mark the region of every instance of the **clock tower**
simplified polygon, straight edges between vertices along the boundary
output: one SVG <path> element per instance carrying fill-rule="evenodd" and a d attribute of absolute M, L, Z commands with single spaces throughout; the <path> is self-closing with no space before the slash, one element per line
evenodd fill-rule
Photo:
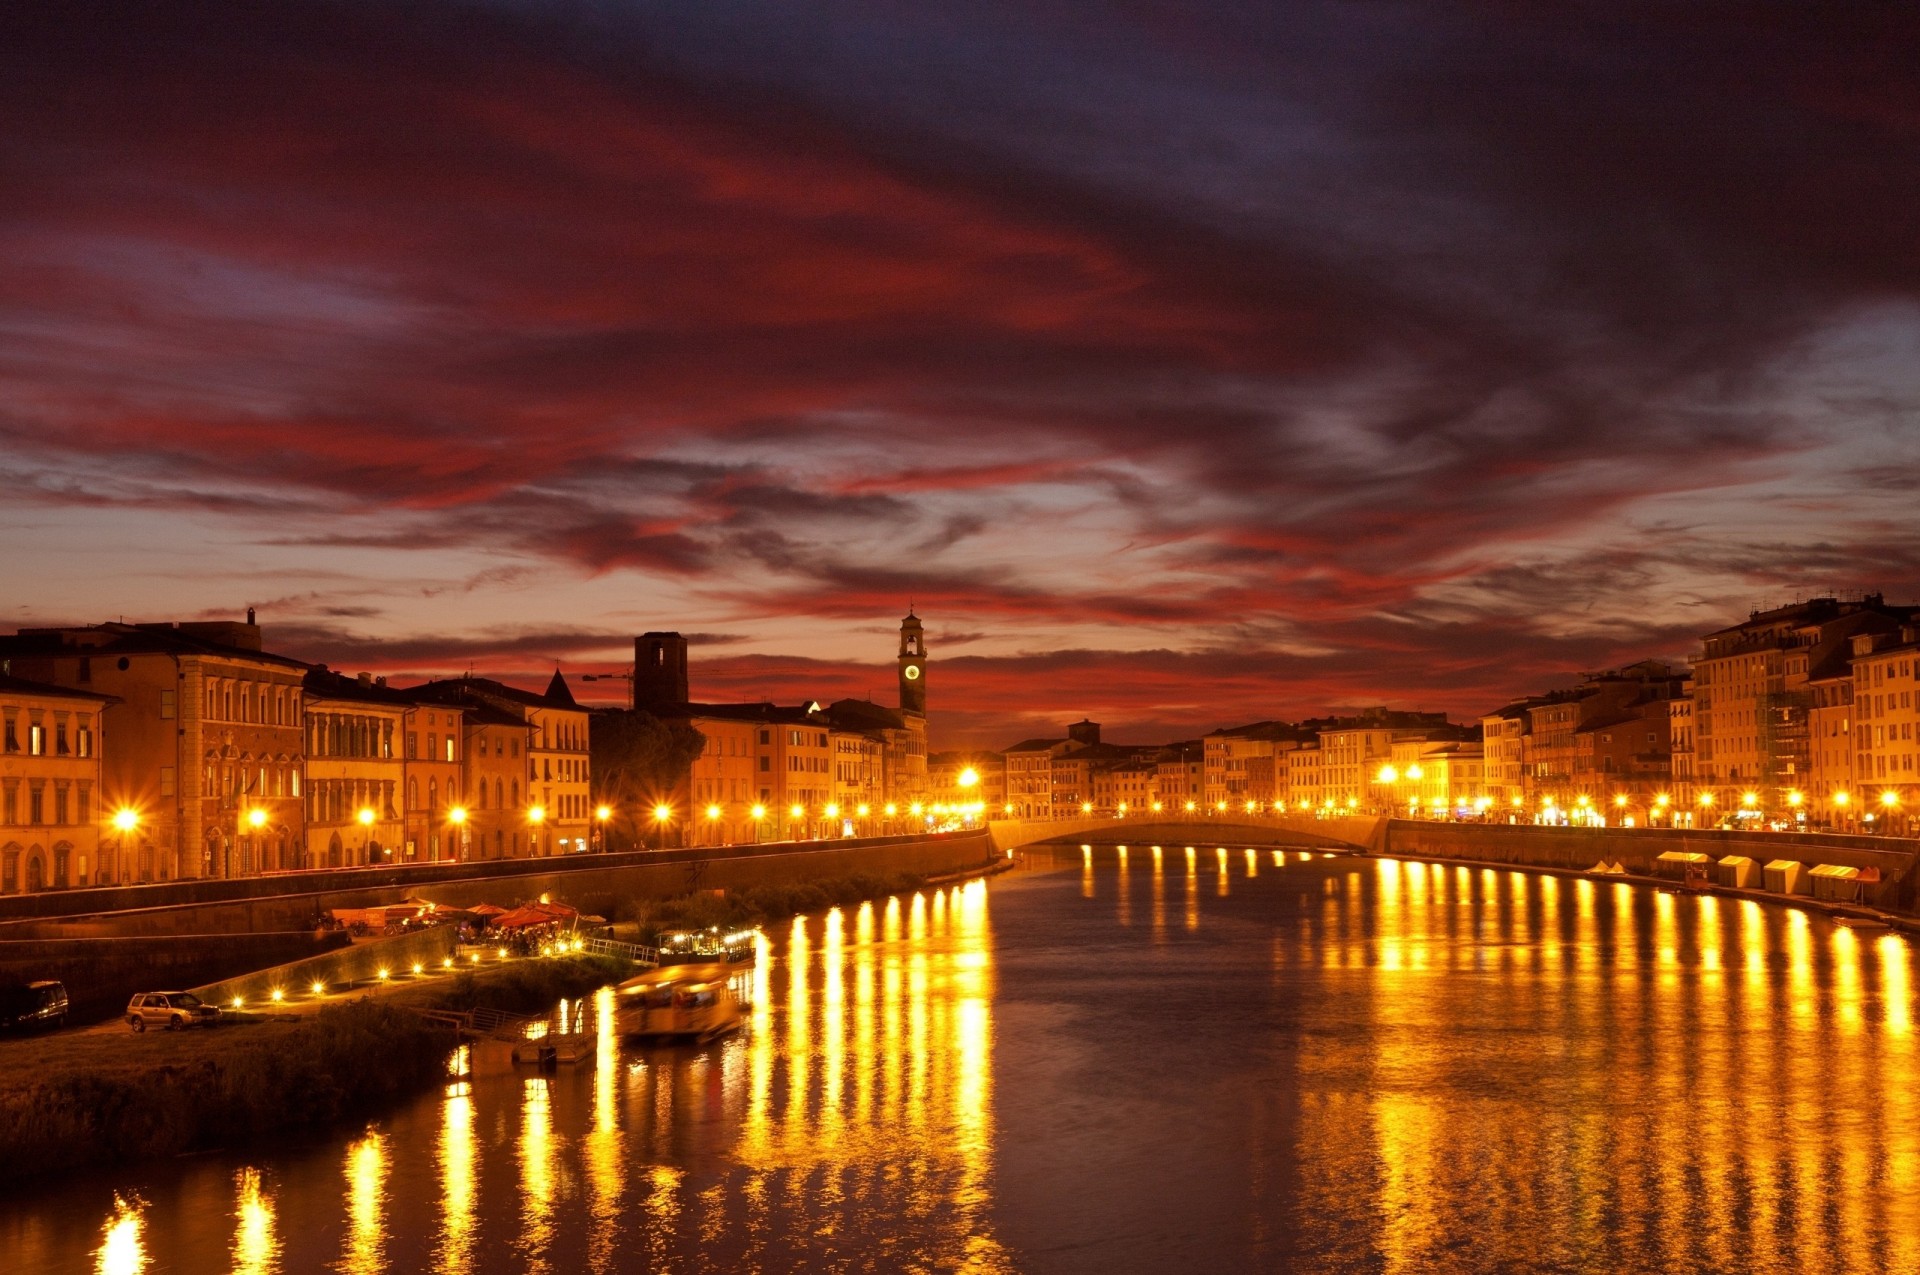
<path fill-rule="evenodd" d="M 922 623 L 911 611 L 901 624 L 898 661 L 899 681 L 899 703 L 902 714 L 924 718 L 926 714 L 926 667 L 927 661 Z"/>

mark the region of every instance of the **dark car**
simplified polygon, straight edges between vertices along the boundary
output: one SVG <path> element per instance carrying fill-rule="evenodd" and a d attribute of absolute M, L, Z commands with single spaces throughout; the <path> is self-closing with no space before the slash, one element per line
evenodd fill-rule
<path fill-rule="evenodd" d="M 65 1024 L 68 1011 L 68 992 L 59 981 L 43 980 L 24 985 L 0 986 L 0 1031 L 23 1031 L 57 1028 Z"/>
<path fill-rule="evenodd" d="M 192 1026 L 211 1026 L 219 1019 L 219 1009 L 202 1001 L 191 993 L 179 991 L 136 994 L 129 1002 L 127 1017 L 131 1030 L 137 1033 L 144 1032 L 150 1024 L 169 1030 L 183 1029 Z"/>

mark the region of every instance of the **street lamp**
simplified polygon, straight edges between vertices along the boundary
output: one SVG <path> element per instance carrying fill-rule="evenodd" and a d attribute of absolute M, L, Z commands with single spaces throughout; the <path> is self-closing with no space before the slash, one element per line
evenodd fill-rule
<path fill-rule="evenodd" d="M 652 815 L 660 837 L 660 849 L 666 849 L 666 839 L 673 813 L 672 809 L 668 804 L 660 803 L 653 808 Z"/>
<path fill-rule="evenodd" d="M 128 834 L 139 828 L 140 816 L 135 809 L 123 806 L 116 810 L 111 818 L 111 823 L 120 835 L 116 840 L 116 860 L 115 873 L 122 879 L 130 879 L 132 874 L 128 863 L 126 842 Z"/>
<path fill-rule="evenodd" d="M 363 838 L 363 862 L 370 862 L 371 830 L 376 817 L 373 809 L 369 807 L 361 807 L 357 813 L 357 819 L 364 829 Z"/>

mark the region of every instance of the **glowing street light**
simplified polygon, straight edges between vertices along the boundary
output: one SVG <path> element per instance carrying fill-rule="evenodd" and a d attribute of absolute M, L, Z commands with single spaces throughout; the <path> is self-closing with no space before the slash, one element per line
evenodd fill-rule
<path fill-rule="evenodd" d="M 138 812 L 129 807 L 122 807 L 115 812 L 112 818 L 113 827 L 123 833 L 132 831 L 138 827 L 140 820 Z"/>
<path fill-rule="evenodd" d="M 1081 808 L 1083 814 L 1091 813 L 1092 807 L 1092 803 L 1089 801 L 1082 801 Z"/>
<path fill-rule="evenodd" d="M 709 804 L 706 808 L 705 812 L 706 818 L 710 821 L 717 821 L 721 816 L 721 808 L 716 804 Z"/>
<path fill-rule="evenodd" d="M 371 807 L 361 807 L 357 814 L 357 820 L 362 826 L 370 827 L 375 821 L 375 813 Z"/>
<path fill-rule="evenodd" d="M 261 828 L 265 826 L 268 820 L 268 812 L 264 809 L 257 806 L 248 811 L 247 822 L 254 828 Z"/>
<path fill-rule="evenodd" d="M 1749 791 L 1744 793 L 1741 798 L 1741 804 L 1744 808 L 1751 809 L 1755 808 L 1758 803 L 1758 796 L 1756 792 Z"/>
<path fill-rule="evenodd" d="M 756 822 L 760 822 L 765 820 L 767 816 L 767 810 L 765 806 L 760 804 L 756 804 L 751 807 L 750 814 L 751 819 Z"/>
<path fill-rule="evenodd" d="M 1846 808 L 1850 803 L 1851 797 L 1850 793 L 1845 790 L 1838 790 L 1833 793 L 1832 800 L 1832 804 L 1837 808 Z"/>
<path fill-rule="evenodd" d="M 1889 809 L 1897 808 L 1900 803 L 1899 795 L 1896 790 L 1890 789 L 1883 791 L 1880 799 L 1881 805 Z"/>
<path fill-rule="evenodd" d="M 1383 765 L 1378 772 L 1377 779 L 1379 783 L 1390 785 L 1398 782 L 1400 776 L 1398 770 L 1390 765 Z"/>
<path fill-rule="evenodd" d="M 1185 811 L 1188 813 L 1193 813 L 1196 809 L 1196 803 L 1189 799 L 1185 804 Z"/>
<path fill-rule="evenodd" d="M 1790 790 L 1787 795 L 1786 800 L 1789 807 L 1797 809 L 1802 806 L 1804 799 L 1804 795 L 1798 790 Z"/>
<path fill-rule="evenodd" d="M 606 804 L 599 804 L 595 810 L 595 819 L 601 823 L 606 823 L 611 819 L 613 811 L 611 806 Z"/>
<path fill-rule="evenodd" d="M 465 807 L 455 806 L 448 811 L 448 822 L 457 826 L 465 824 L 468 818 L 468 812 Z"/>
<path fill-rule="evenodd" d="M 870 813 L 870 809 L 869 805 L 863 803 L 856 807 L 856 814 L 858 818 L 864 819 L 869 817 Z"/>
<path fill-rule="evenodd" d="M 790 819 L 799 820 L 804 816 L 805 811 L 803 805 L 795 804 L 790 807 L 788 812 Z"/>
<path fill-rule="evenodd" d="M 837 803 L 828 803 L 823 810 L 824 817 L 829 820 L 837 819 L 840 813 L 840 809 Z"/>
<path fill-rule="evenodd" d="M 1417 781 L 1423 778 L 1423 770 L 1417 763 L 1409 766 L 1404 774 L 1406 778 L 1413 781 Z"/>
<path fill-rule="evenodd" d="M 527 811 L 527 819 L 530 824 L 539 825 L 544 823 L 547 813 L 544 806 L 534 805 Z"/>
<path fill-rule="evenodd" d="M 980 781 L 977 771 L 970 766 L 962 770 L 957 778 L 957 784 L 962 789 L 970 789 L 978 785 Z"/>

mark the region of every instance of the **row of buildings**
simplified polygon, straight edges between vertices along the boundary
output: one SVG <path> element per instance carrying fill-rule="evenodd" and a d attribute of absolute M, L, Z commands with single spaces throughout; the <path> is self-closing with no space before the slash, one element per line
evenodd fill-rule
<path fill-rule="evenodd" d="M 687 723 L 706 740 L 682 786 L 663 797 L 662 811 L 685 813 L 675 835 L 687 844 L 736 844 L 766 840 L 887 833 L 923 826 L 928 809 L 927 693 L 928 661 L 923 622 L 911 612 L 901 621 L 896 662 L 898 708 L 856 699 L 784 707 L 770 702 L 708 703 L 690 700 L 687 641 L 677 632 L 651 632 L 636 639 L 633 705 L 661 719 Z"/>
<path fill-rule="evenodd" d="M 328 866 L 551 854 L 588 848 L 592 823 L 587 710 L 575 703 L 562 676 L 540 695 L 475 676 L 400 688 L 369 676 L 349 677 L 265 650 L 251 611 L 245 623 L 115 624 L 24 631 L 0 639 L 0 892 L 203 877 L 244 876 Z"/>
<path fill-rule="evenodd" d="M 0 640 L 0 893 L 195 878 L 220 878 L 349 865 L 541 856 L 593 850 L 611 814 L 594 795 L 591 710 L 578 704 L 558 671 L 542 694 L 472 675 L 402 687 L 365 674 L 349 676 L 266 650 L 252 611 L 244 622 L 113 624 L 24 630 Z M 794 706 L 689 703 L 685 641 L 673 633 L 646 634 L 635 641 L 635 701 L 661 717 L 688 721 L 706 741 L 686 780 L 658 794 L 670 838 L 712 843 L 887 830 L 919 816 L 926 780 L 926 651 L 920 620 L 910 615 L 901 627 L 899 711 L 860 701 Z"/>
<path fill-rule="evenodd" d="M 1453 724 L 1442 715 L 1378 709 L 1298 722 L 1262 721 L 1171 744 L 1131 746 L 1102 743 L 1096 723 L 1080 722 L 1060 737 L 1025 740 L 997 753 L 935 754 L 929 768 L 935 798 L 953 800 L 952 776 L 969 769 L 980 776 L 995 809 L 1016 818 L 1041 819 L 1067 814 L 1240 809 L 1344 810 L 1567 823 L 1709 826 L 1746 820 L 1848 829 L 1906 823 L 1906 813 L 1920 798 L 1920 608 L 1890 605 L 1878 594 L 1852 599 L 1825 597 L 1752 614 L 1743 622 L 1705 635 L 1690 668 L 1652 660 L 1582 676 L 1568 685 L 1514 700 L 1468 724 Z"/>

